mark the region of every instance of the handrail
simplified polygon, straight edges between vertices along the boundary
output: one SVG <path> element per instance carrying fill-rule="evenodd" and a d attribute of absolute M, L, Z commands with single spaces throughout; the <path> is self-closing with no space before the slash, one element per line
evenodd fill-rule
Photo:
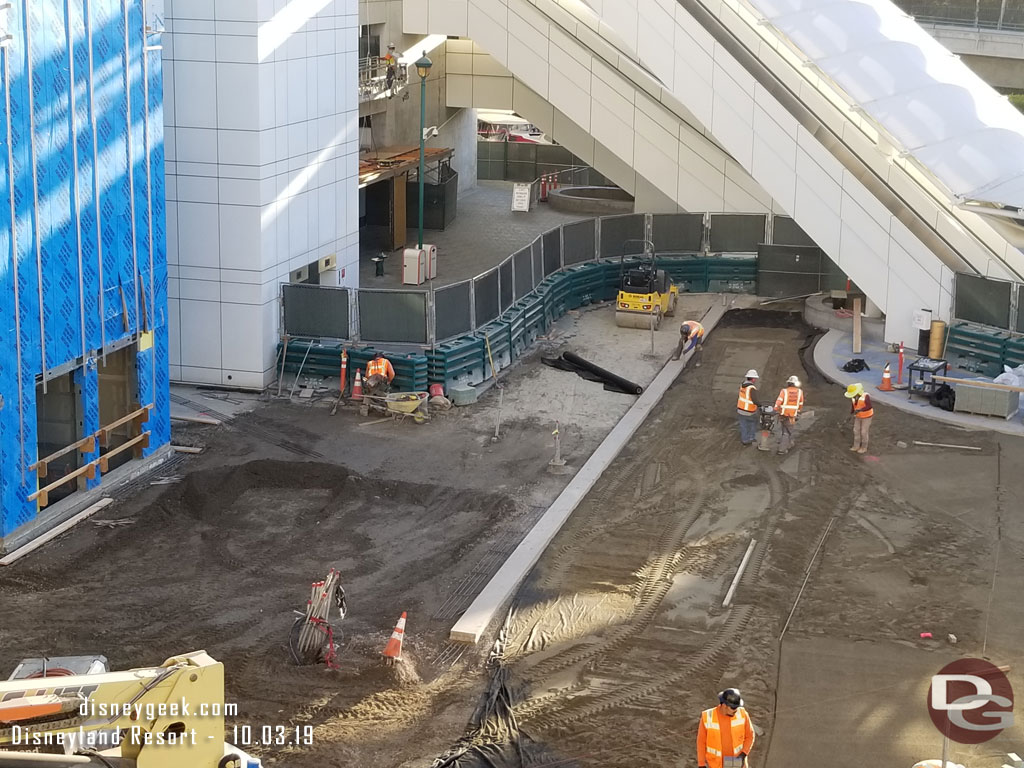
<path fill-rule="evenodd" d="M 84 475 L 89 479 L 95 479 L 95 471 L 100 460 L 97 459 L 82 466 L 58 480 L 38 490 L 27 497 L 29 501 L 38 500 L 40 505 L 44 507 L 48 505 L 48 496 L 49 492 L 70 481 Z"/>
<path fill-rule="evenodd" d="M 96 450 L 97 439 L 101 448 L 107 448 L 111 431 L 126 424 L 138 425 L 148 420 L 149 412 L 154 408 L 154 404 L 147 404 L 67 446 L 30 465 L 29 469 L 35 469 L 38 479 L 45 479 L 48 473 L 48 466 L 52 461 L 77 449 L 84 453 L 91 453 Z M 49 492 L 66 483 L 83 475 L 90 479 L 94 479 L 97 465 L 103 473 L 107 471 L 109 458 L 133 446 L 143 443 L 142 448 L 148 447 L 148 439 L 151 433 L 146 431 L 114 449 L 103 456 L 85 464 L 59 479 L 28 496 L 29 501 L 39 499 L 40 506 L 47 507 Z"/>
<path fill-rule="evenodd" d="M 148 447 L 151 432 L 147 430 L 139 435 L 127 441 L 116 448 L 110 450 L 98 459 L 99 466 L 102 473 L 107 473 L 110 459 L 131 447 L 138 446 L 143 449 Z"/>
<path fill-rule="evenodd" d="M 149 404 L 134 411 L 103 427 L 95 433 L 99 439 L 101 447 L 107 447 L 110 432 L 126 423 L 139 421 L 140 422 L 148 420 L 148 412 L 154 408 L 153 404 Z"/>
<path fill-rule="evenodd" d="M 81 449 L 80 453 L 91 453 L 96 450 L 95 435 L 89 435 L 37 461 L 29 466 L 29 470 L 37 470 L 37 476 L 40 478 L 45 478 L 48 472 L 48 464 L 66 454 L 76 449 Z"/>

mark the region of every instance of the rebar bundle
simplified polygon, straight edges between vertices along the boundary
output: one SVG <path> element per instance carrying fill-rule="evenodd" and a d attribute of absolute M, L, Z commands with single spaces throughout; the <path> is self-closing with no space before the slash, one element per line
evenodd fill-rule
<path fill-rule="evenodd" d="M 344 619 L 347 611 L 345 593 L 340 584 L 340 573 L 332 568 L 325 580 L 312 583 L 310 597 L 307 603 L 305 615 L 297 619 L 292 631 L 289 645 L 295 662 L 300 665 L 315 663 L 323 659 L 329 667 L 334 668 L 337 644 L 334 629 L 331 624 L 330 614 L 332 605 L 338 609 L 338 620 Z"/>

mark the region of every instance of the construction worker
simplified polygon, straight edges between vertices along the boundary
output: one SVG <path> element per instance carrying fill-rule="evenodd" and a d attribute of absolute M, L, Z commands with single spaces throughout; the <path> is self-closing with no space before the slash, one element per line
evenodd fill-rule
<path fill-rule="evenodd" d="M 799 378 L 794 375 L 786 381 L 787 386 L 781 390 L 775 403 L 775 409 L 779 416 L 781 432 L 777 453 L 781 455 L 788 453 L 793 441 L 792 432 L 794 425 L 804 406 L 804 395 Z"/>
<path fill-rule="evenodd" d="M 698 321 L 688 320 L 682 323 L 680 327 L 680 339 L 674 354 L 671 360 L 676 360 L 680 359 L 681 355 L 692 349 L 695 350 L 695 366 L 700 367 L 701 363 L 703 340 L 705 331 L 703 326 Z"/>
<path fill-rule="evenodd" d="M 377 351 L 368 364 L 364 384 L 367 394 L 374 395 L 382 395 L 387 393 L 395 376 L 395 371 L 390 361 L 384 357 L 383 352 Z"/>
<path fill-rule="evenodd" d="M 738 768 L 746 766 L 746 760 L 754 741 L 754 731 L 739 690 L 731 687 L 719 693 L 719 705 L 702 712 L 698 728 L 697 747 L 697 760 L 698 768 Z"/>
<path fill-rule="evenodd" d="M 750 369 L 746 374 L 744 382 L 740 385 L 737 406 L 737 412 L 741 441 L 744 446 L 752 445 L 757 441 L 759 403 L 757 399 L 757 384 L 759 376 L 756 370 Z"/>
<path fill-rule="evenodd" d="M 848 386 L 844 396 L 851 400 L 851 414 L 853 421 L 854 442 L 850 450 L 863 454 L 867 452 L 869 431 L 873 415 L 873 408 L 870 397 L 864 391 L 863 384 L 856 383 Z"/>
<path fill-rule="evenodd" d="M 386 68 L 386 86 L 388 93 L 388 98 L 392 98 L 394 94 L 394 86 L 397 75 L 398 58 L 396 52 L 395 44 L 390 42 L 387 48 L 387 52 L 383 58 Z"/>

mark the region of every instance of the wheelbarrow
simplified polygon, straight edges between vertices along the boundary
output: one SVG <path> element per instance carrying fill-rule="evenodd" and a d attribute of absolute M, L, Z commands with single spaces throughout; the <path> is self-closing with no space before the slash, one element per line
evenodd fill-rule
<path fill-rule="evenodd" d="M 428 402 L 428 392 L 396 392 L 387 394 L 384 398 L 384 404 L 388 413 L 398 420 L 402 420 L 411 415 L 417 424 L 423 423 L 429 419 Z"/>

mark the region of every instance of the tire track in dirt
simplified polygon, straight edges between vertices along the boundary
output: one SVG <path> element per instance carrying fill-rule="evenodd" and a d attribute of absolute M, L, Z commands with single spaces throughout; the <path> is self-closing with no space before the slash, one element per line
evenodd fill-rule
<path fill-rule="evenodd" d="M 582 648 L 570 648 L 546 659 L 530 669 L 532 675 L 545 677 L 599 655 L 605 654 L 615 649 L 644 630 L 650 623 L 672 585 L 672 578 L 678 566 L 682 544 L 686 534 L 701 514 L 705 495 L 702 487 L 692 500 L 686 515 L 673 521 L 663 533 L 658 542 L 655 556 L 642 569 L 638 583 L 634 587 L 637 596 L 628 623 L 613 630 L 609 637 Z"/>

